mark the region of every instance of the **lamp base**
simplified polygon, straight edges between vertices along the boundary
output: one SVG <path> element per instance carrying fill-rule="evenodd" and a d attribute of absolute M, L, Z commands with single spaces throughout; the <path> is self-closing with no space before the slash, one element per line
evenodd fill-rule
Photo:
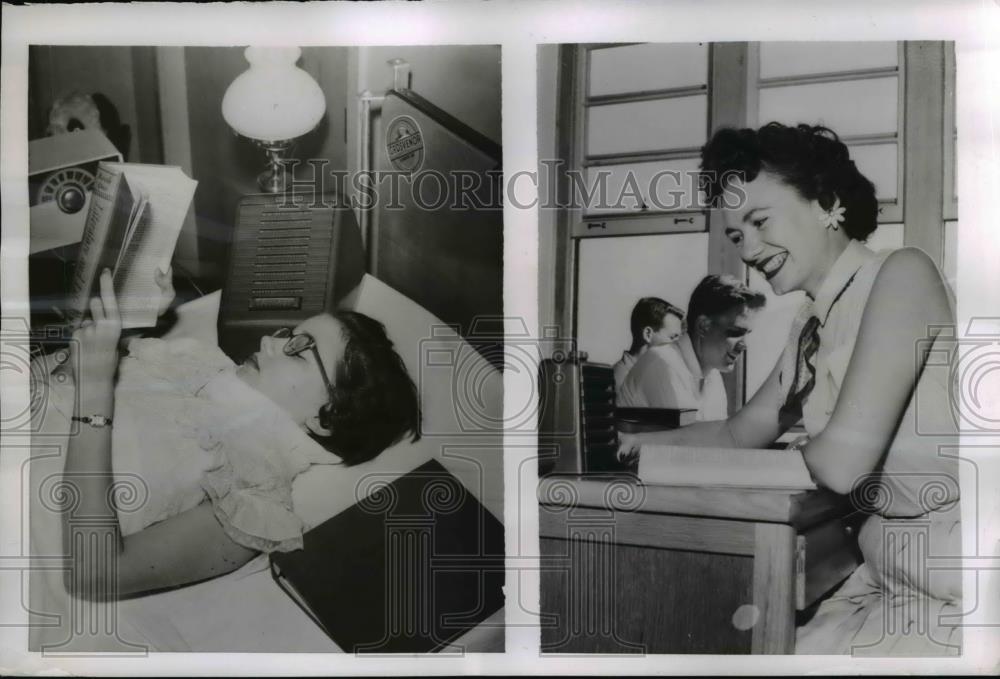
<path fill-rule="evenodd" d="M 289 172 L 283 167 L 274 168 L 269 167 L 258 175 L 257 180 L 258 185 L 261 190 L 266 193 L 284 193 L 289 185 L 291 177 Z"/>
<path fill-rule="evenodd" d="M 268 167 L 257 176 L 258 185 L 264 193 L 284 193 L 291 182 L 292 177 L 284 163 L 284 155 L 292 148 L 293 140 L 267 141 L 259 141 L 255 141 L 268 153 Z"/>

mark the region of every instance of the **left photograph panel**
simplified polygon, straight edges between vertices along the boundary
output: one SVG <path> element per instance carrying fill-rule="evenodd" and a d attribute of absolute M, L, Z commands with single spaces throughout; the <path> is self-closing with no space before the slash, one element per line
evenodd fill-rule
<path fill-rule="evenodd" d="M 406 653 L 504 652 L 504 622 L 501 50 L 499 46 L 260 47 L 32 46 L 28 65 L 29 317 L 22 345 L 30 360 L 31 412 L 19 428 L 31 434 L 31 459 L 23 471 L 31 559 L 22 602 L 30 616 L 30 650 L 45 654 L 183 652 L 301 652 Z"/>

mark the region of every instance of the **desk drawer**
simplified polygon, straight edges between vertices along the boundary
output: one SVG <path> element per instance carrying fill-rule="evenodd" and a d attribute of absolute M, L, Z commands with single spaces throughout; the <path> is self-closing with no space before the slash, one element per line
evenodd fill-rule
<path fill-rule="evenodd" d="M 807 608 L 849 576 L 861 562 L 856 536 L 858 523 L 847 517 L 819 524 L 798 535 L 796 539 L 796 606 L 799 611 Z"/>

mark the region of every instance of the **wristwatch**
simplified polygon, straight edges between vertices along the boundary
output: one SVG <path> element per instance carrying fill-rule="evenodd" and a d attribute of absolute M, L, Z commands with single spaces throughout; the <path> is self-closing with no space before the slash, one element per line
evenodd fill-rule
<path fill-rule="evenodd" d="M 73 416 L 71 420 L 85 423 L 95 428 L 99 428 L 110 427 L 112 424 L 112 418 L 99 414 L 95 414 L 90 416 Z"/>

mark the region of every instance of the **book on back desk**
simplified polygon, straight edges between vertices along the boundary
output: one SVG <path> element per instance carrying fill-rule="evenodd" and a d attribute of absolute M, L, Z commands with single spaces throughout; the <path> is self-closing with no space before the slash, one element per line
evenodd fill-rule
<path fill-rule="evenodd" d="M 345 652 L 420 653 L 439 650 L 499 610 L 503 606 L 504 558 L 504 537 L 502 524 L 445 468 L 433 460 L 382 487 L 367 498 L 304 534 L 304 549 L 271 555 L 271 570 L 277 582 Z"/>
<path fill-rule="evenodd" d="M 619 431 L 627 433 L 634 433 L 669 430 L 694 424 L 697 420 L 697 409 L 689 408 L 656 408 L 618 407 L 615 411 L 616 426 Z"/>

